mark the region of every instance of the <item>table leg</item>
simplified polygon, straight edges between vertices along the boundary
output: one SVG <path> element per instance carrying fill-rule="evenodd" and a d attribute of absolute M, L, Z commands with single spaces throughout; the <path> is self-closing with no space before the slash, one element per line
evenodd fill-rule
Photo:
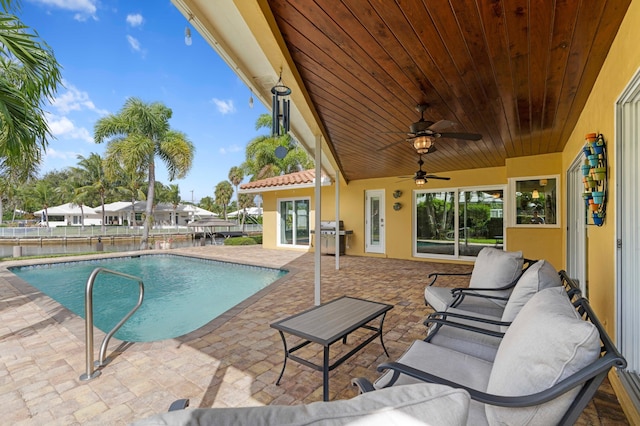
<path fill-rule="evenodd" d="M 286 366 L 288 355 L 288 350 L 285 337 L 282 331 L 278 331 L 282 339 L 284 348 L 284 354 L 285 354 L 283 366 L 280 374 L 276 382 L 276 386 L 280 384 L 280 381 L 283 376 Z"/>
<path fill-rule="evenodd" d="M 380 335 L 381 344 L 387 357 L 389 357 L 389 355 L 387 349 L 384 344 L 383 339 L 383 335 L 382 333 L 384 320 L 386 316 L 386 311 L 382 316 L 381 318 L 379 331 Z"/>
<path fill-rule="evenodd" d="M 329 346 L 324 346 L 323 363 L 323 401 L 329 401 Z"/>

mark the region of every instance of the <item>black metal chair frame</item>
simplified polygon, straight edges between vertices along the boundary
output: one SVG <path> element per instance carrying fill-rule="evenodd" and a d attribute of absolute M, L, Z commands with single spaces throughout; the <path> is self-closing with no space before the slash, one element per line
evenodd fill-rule
<path fill-rule="evenodd" d="M 600 357 L 596 361 L 553 386 L 543 391 L 528 395 L 518 396 L 507 396 L 495 395 L 480 391 L 397 362 L 382 363 L 377 369 L 380 373 L 389 370 L 393 370 L 393 377 L 387 386 L 393 385 L 400 375 L 404 374 L 425 382 L 436 383 L 464 389 L 469 392 L 471 398 L 482 403 L 505 407 L 523 407 L 539 405 L 552 400 L 572 389 L 581 386 L 580 391 L 561 420 L 560 425 L 573 425 L 594 395 L 612 367 L 623 369 L 627 366 L 626 361 L 616 347 L 592 309 L 587 299 L 582 296 L 578 287 L 572 279 L 567 276 L 565 271 L 559 271 L 569 297 L 584 320 L 590 321 L 595 325 L 599 332 L 602 345 Z M 353 384 L 359 388 L 362 393 L 375 390 L 374 386 L 365 378 L 352 379 Z"/>

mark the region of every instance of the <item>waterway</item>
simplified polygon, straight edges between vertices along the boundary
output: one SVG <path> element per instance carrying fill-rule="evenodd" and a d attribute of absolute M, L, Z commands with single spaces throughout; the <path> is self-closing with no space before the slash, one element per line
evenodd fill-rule
<path fill-rule="evenodd" d="M 23 240 L 17 243 L 9 241 L 4 242 L 0 240 L 0 258 L 13 256 L 15 246 L 19 246 L 22 256 L 29 256 L 62 254 L 83 253 L 99 251 L 110 252 L 118 252 L 139 250 L 140 246 L 140 239 L 116 238 L 106 238 L 101 240 L 102 250 L 99 250 L 99 244 L 96 238 L 88 239 L 81 239 L 77 241 L 71 241 L 61 238 L 57 239 L 27 241 Z M 156 244 L 170 244 L 170 248 L 178 248 L 200 246 L 202 240 L 183 239 L 173 238 L 170 243 L 165 239 L 159 239 L 151 243 L 151 247 L 154 249 Z M 211 244 L 210 237 L 205 243 Z"/>

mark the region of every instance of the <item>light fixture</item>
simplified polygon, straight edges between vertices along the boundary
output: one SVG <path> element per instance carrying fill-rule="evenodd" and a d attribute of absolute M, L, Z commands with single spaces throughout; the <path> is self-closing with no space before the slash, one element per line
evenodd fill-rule
<path fill-rule="evenodd" d="M 548 181 L 547 179 L 540 179 L 539 182 L 540 185 L 544 187 L 545 186 L 547 185 Z"/>
<path fill-rule="evenodd" d="M 419 186 L 423 186 L 426 182 L 426 180 L 424 178 L 420 177 L 416 177 L 414 180 L 416 185 Z"/>
<path fill-rule="evenodd" d="M 185 35 L 184 41 L 187 46 L 191 46 L 192 44 L 191 30 L 190 29 L 188 25 L 185 28 L 184 36 Z M 189 23 L 193 19 L 193 15 L 189 14 L 188 21 Z"/>
<path fill-rule="evenodd" d="M 539 193 L 537 189 L 534 189 L 532 193 L 532 198 L 534 199 L 538 199 L 540 198 Z"/>
<path fill-rule="evenodd" d="M 254 100 L 252 95 L 253 93 L 252 94 L 252 89 L 250 89 L 251 95 L 250 93 L 249 103 L 249 107 L 252 108 L 253 108 L 254 104 Z"/>
<path fill-rule="evenodd" d="M 414 138 L 413 143 L 414 148 L 418 154 L 424 154 L 429 153 L 430 148 L 432 147 L 434 142 L 434 138 L 430 136 L 421 136 Z"/>

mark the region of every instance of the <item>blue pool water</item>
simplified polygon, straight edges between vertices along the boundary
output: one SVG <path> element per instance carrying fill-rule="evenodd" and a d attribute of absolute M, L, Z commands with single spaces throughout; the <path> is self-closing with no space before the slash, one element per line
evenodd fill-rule
<path fill-rule="evenodd" d="M 177 337 L 197 329 L 287 273 L 287 271 L 171 255 L 144 255 L 137 257 L 129 257 L 10 268 L 13 273 L 81 317 L 85 317 L 84 300 L 85 290 L 88 278 L 95 268 L 102 267 L 139 277 L 144 281 L 145 295 L 143 304 L 114 336 L 120 340 L 132 342 L 147 342 Z M 103 331 L 108 333 L 137 303 L 139 291 L 138 282 L 102 273 L 97 276 L 93 289 L 94 325 Z"/>

